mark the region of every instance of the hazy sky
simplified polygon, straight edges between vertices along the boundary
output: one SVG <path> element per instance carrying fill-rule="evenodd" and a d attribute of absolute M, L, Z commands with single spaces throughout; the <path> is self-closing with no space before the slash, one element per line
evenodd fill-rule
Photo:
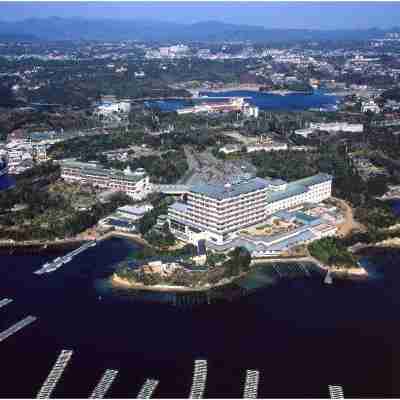
<path fill-rule="evenodd" d="M 52 16 L 67 17 L 139 19 L 150 19 L 184 23 L 189 23 L 210 20 L 239 24 L 260 25 L 272 28 L 310 28 L 317 29 L 389 27 L 400 25 L 400 3 L 390 2 L 329 2 L 325 1 L 317 2 L 217 2 L 171 2 L 163 1 L 159 2 L 36 2 L 0 2 L 0 20 L 15 20 L 33 17 L 48 17 Z"/>

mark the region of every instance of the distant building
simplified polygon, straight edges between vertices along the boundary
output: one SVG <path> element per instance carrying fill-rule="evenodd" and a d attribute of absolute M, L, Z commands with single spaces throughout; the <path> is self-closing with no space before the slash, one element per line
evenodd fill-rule
<path fill-rule="evenodd" d="M 246 103 L 243 108 L 242 112 L 245 117 L 249 117 L 258 118 L 259 114 L 259 109 L 257 106 L 253 106 L 249 104 Z"/>
<path fill-rule="evenodd" d="M 191 107 L 187 107 L 177 110 L 178 114 L 203 113 L 231 112 L 235 111 L 238 112 L 243 110 L 246 104 L 243 98 L 232 98 L 225 101 L 211 102 L 208 101 L 198 105 Z"/>
<path fill-rule="evenodd" d="M 68 182 L 74 182 L 84 184 L 90 184 L 96 187 L 124 193 L 136 200 L 140 200 L 145 198 L 151 193 L 153 189 L 148 176 L 145 170 L 141 169 L 131 172 L 129 168 L 123 172 L 121 171 L 103 168 L 94 163 L 85 163 L 68 160 L 60 160 L 61 171 L 61 177 Z"/>
<path fill-rule="evenodd" d="M 13 174 L 17 174 L 21 173 L 27 169 L 32 168 L 34 164 L 33 149 L 32 145 L 29 141 L 23 140 L 12 140 L 5 146 L 7 154 L 8 166 L 9 172 Z"/>
<path fill-rule="evenodd" d="M 361 108 L 361 112 L 365 113 L 369 111 L 373 113 L 380 113 L 380 109 L 378 105 L 372 100 L 365 102 L 363 102 Z"/>
<path fill-rule="evenodd" d="M 271 142 L 273 143 L 260 144 L 248 145 L 247 148 L 247 152 L 266 151 L 266 152 L 273 151 L 283 151 L 288 150 L 288 145 L 285 143 L 281 143 Z"/>
<path fill-rule="evenodd" d="M 323 131 L 331 133 L 342 132 L 358 133 L 363 132 L 363 124 L 355 124 L 344 122 L 333 122 L 331 123 L 310 123 L 309 128 L 295 130 L 295 134 L 302 136 L 306 138 L 311 134 L 318 131 Z"/>
<path fill-rule="evenodd" d="M 120 101 L 122 102 L 104 102 L 97 107 L 95 112 L 99 115 L 108 115 L 114 113 L 129 113 L 131 108 L 131 104 L 129 102 L 125 101 Z"/>
<path fill-rule="evenodd" d="M 44 144 L 32 144 L 33 156 L 34 160 L 38 163 L 45 162 L 48 160 L 47 155 L 47 146 Z"/>

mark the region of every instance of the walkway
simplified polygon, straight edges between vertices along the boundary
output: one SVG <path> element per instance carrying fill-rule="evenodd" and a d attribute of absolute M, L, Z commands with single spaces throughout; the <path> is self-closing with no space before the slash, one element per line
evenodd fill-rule
<path fill-rule="evenodd" d="M 353 210 L 350 204 L 344 200 L 337 198 L 332 198 L 336 204 L 337 202 L 340 209 L 341 208 L 345 213 L 344 217 L 345 219 L 343 223 L 338 226 L 338 233 L 339 237 L 344 237 L 350 234 L 352 231 L 357 230 L 361 231 L 365 230 L 365 227 L 354 219 Z"/>

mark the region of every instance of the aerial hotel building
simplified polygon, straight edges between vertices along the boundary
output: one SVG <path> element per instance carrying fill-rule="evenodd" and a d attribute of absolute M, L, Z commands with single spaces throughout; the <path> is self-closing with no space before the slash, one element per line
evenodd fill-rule
<path fill-rule="evenodd" d="M 246 227 L 253 226 L 266 221 L 270 215 L 281 210 L 286 210 L 307 203 L 317 203 L 331 196 L 332 184 L 332 176 L 325 174 L 320 174 L 289 183 L 281 180 L 269 180 L 256 177 L 240 178 L 231 183 L 223 185 L 200 184 L 193 186 L 185 196 L 186 201 L 175 203 L 169 207 L 168 218 L 171 232 L 182 240 L 195 243 L 202 238 L 219 245 L 225 244 L 236 238 L 238 233 Z"/>
<path fill-rule="evenodd" d="M 61 167 L 61 177 L 68 182 L 74 182 L 82 184 L 90 184 L 96 187 L 118 192 L 123 192 L 135 200 L 140 200 L 145 198 L 151 193 L 153 189 L 148 176 L 145 170 L 140 168 L 133 172 L 128 168 L 122 172 L 117 170 L 101 168 L 96 163 L 85 163 L 68 160 L 63 160 L 59 162 Z"/>

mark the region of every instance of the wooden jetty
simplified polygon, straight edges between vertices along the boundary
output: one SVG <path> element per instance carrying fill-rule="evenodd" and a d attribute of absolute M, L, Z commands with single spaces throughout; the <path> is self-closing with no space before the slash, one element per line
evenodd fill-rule
<path fill-rule="evenodd" d="M 138 396 L 136 397 L 139 399 L 147 399 L 151 398 L 151 397 L 159 382 L 159 381 L 152 379 L 146 379 L 146 380 L 139 392 Z"/>
<path fill-rule="evenodd" d="M 0 301 L 0 308 L 1 308 L 7 305 L 13 301 L 13 299 L 5 298 L 1 300 Z"/>
<path fill-rule="evenodd" d="M 37 319 L 37 317 L 31 316 L 27 316 L 27 317 L 16 323 L 0 333 L 0 342 L 22 329 L 33 322 Z"/>
<path fill-rule="evenodd" d="M 207 360 L 198 359 L 200 360 L 195 360 L 194 367 L 193 378 L 191 390 L 189 398 L 199 399 L 203 397 L 206 385 L 207 373 Z"/>
<path fill-rule="evenodd" d="M 330 398 L 333 399 L 344 399 L 343 387 L 339 385 L 330 385 L 328 386 L 329 388 Z"/>
<path fill-rule="evenodd" d="M 247 370 L 246 373 L 246 378 L 244 390 L 243 398 L 257 398 L 258 391 L 259 377 L 259 371 L 255 370 Z"/>
<path fill-rule="evenodd" d="M 118 373 L 118 371 L 116 370 L 107 369 L 94 389 L 92 393 L 92 394 L 88 397 L 92 399 L 99 398 L 103 398 L 106 394 L 110 388 Z"/>
<path fill-rule="evenodd" d="M 49 399 L 56 386 L 68 364 L 72 356 L 73 352 L 72 350 L 62 350 L 48 376 L 39 391 L 36 398 L 41 399 Z"/>

